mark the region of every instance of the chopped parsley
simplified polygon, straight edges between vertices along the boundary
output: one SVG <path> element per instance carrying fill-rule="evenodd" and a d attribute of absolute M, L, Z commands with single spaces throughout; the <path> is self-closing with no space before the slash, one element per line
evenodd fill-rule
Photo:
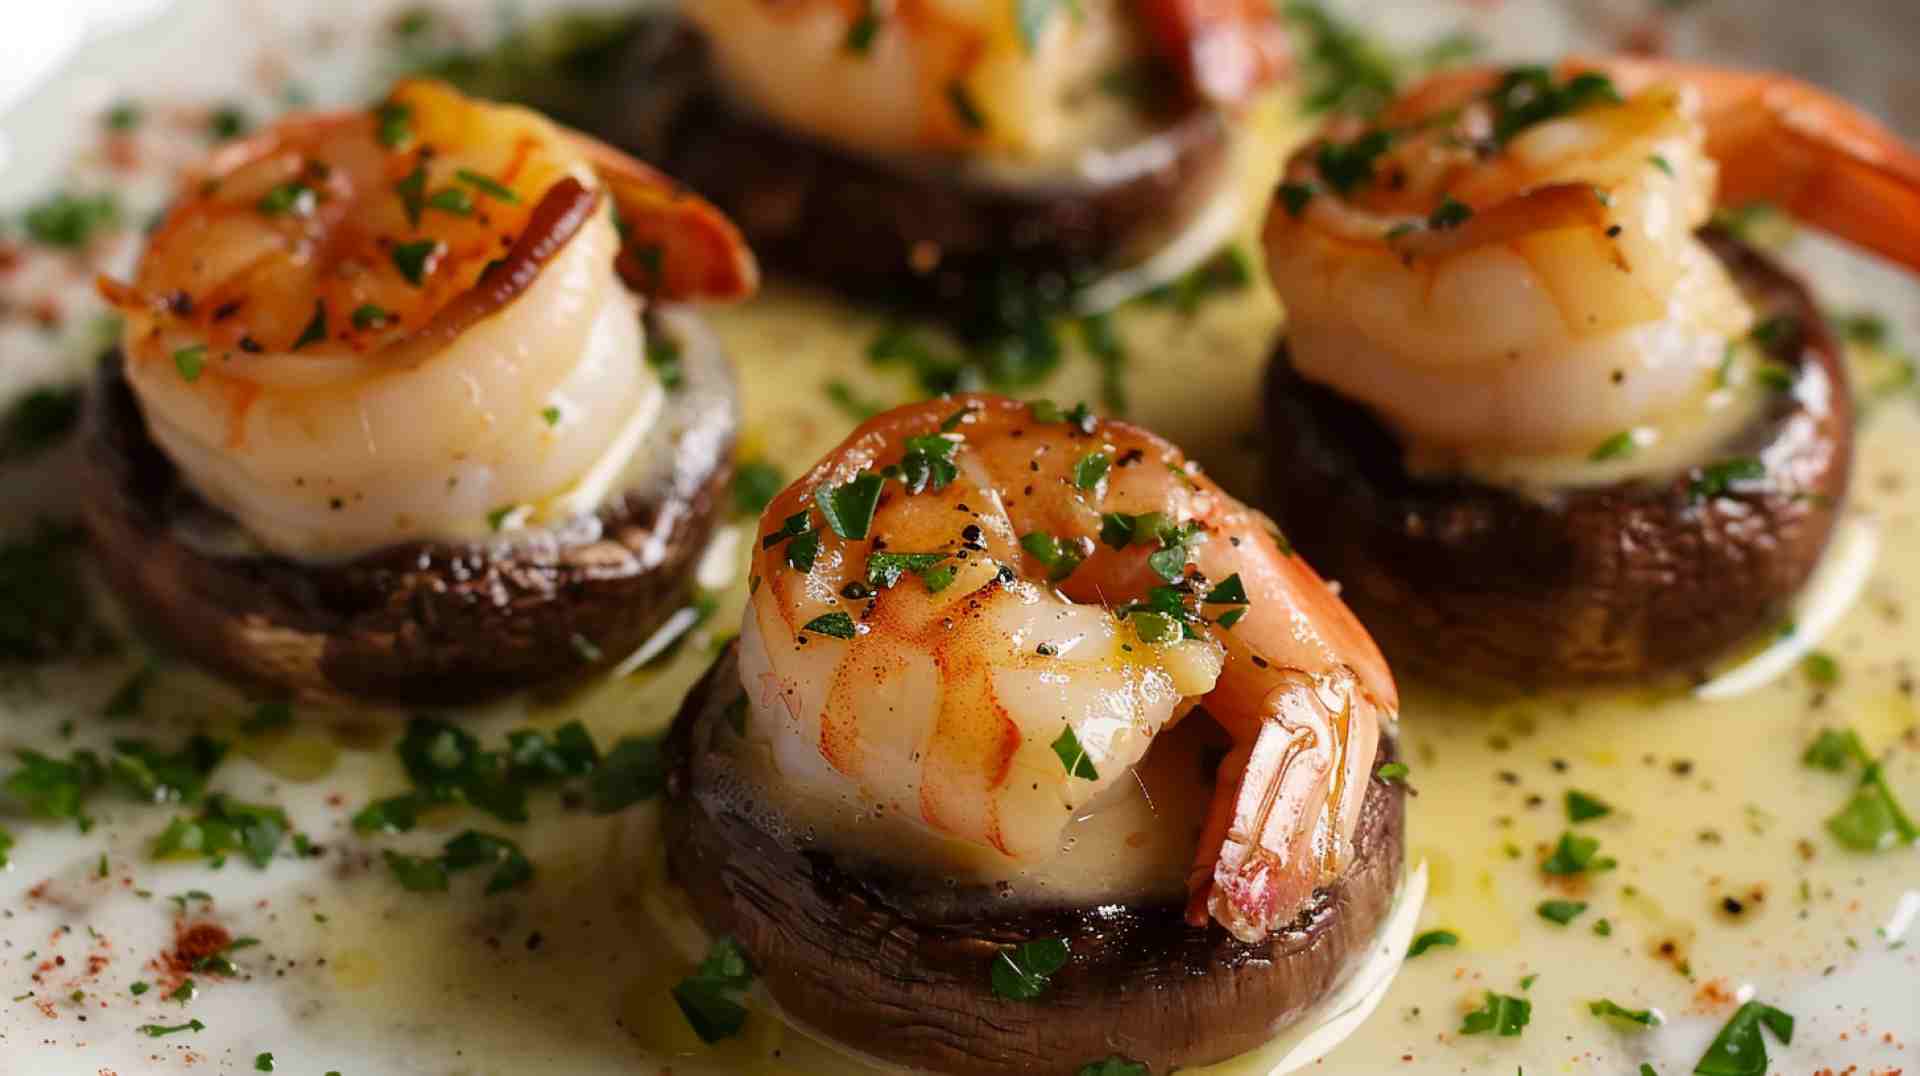
<path fill-rule="evenodd" d="M 270 216 L 288 215 L 303 218 L 311 216 L 317 204 L 317 193 L 307 184 L 296 180 L 277 185 L 260 198 L 256 206 L 262 214 Z"/>
<path fill-rule="evenodd" d="M 1494 139 L 1502 145 L 1533 126 L 1580 112 L 1597 105 L 1620 103 L 1623 99 L 1609 77 L 1593 72 L 1576 74 L 1564 82 L 1557 82 L 1548 68 L 1540 66 L 1524 66 L 1508 70 L 1488 98 L 1494 109 Z"/>
<path fill-rule="evenodd" d="M 1310 185 L 1295 183 L 1282 183 L 1278 189 L 1278 196 L 1281 204 L 1291 218 L 1298 218 L 1302 215 L 1314 196 L 1314 190 Z"/>
<path fill-rule="evenodd" d="M 959 442 L 945 436 L 927 435 L 906 438 L 906 450 L 901 462 L 902 479 L 910 493 L 940 492 L 958 476 L 958 467 L 952 460 Z"/>
<path fill-rule="evenodd" d="M 1410 773 L 1410 769 L 1406 764 L 1399 762 L 1384 763 L 1374 771 L 1374 777 L 1386 783 L 1404 783 Z"/>
<path fill-rule="evenodd" d="M 1632 430 L 1622 430 L 1612 435 L 1598 445 L 1589 455 L 1590 462 L 1601 462 L 1626 458 L 1634 454 L 1638 446 Z"/>
<path fill-rule="evenodd" d="M 685 373 L 680 346 L 675 340 L 659 336 L 648 336 L 645 347 L 646 360 L 660 381 L 662 387 L 671 392 L 680 389 L 685 384 Z"/>
<path fill-rule="evenodd" d="M 1103 312 L 1084 316 L 1079 321 L 1081 336 L 1086 349 L 1100 366 L 1102 403 L 1113 414 L 1125 414 L 1129 407 L 1125 383 L 1125 371 L 1127 353 L 1118 333 L 1114 329 L 1110 313 Z"/>
<path fill-rule="evenodd" d="M 1082 491 L 1094 491 L 1107 476 L 1111 466 L 1111 458 L 1103 452 L 1092 452 L 1084 456 L 1074 465 L 1073 480 L 1075 486 Z"/>
<path fill-rule="evenodd" d="M 844 40 L 844 47 L 848 52 L 858 55 L 864 55 L 869 51 L 882 25 L 881 19 L 871 0 L 851 25 Z"/>
<path fill-rule="evenodd" d="M 1050 746 L 1070 776 L 1091 781 L 1099 780 L 1098 772 L 1071 726 L 1067 726 Z"/>
<path fill-rule="evenodd" d="M 1051 534 L 1036 531 L 1023 535 L 1020 539 L 1020 546 L 1047 570 L 1049 580 L 1056 583 L 1065 580 L 1080 566 L 1085 556 L 1074 543 L 1057 538 Z"/>
<path fill-rule="evenodd" d="M 1756 482 L 1766 478 L 1766 466 L 1756 457 L 1737 457 L 1712 463 L 1701 468 L 1689 483 L 1689 493 L 1695 502 L 1721 496 L 1731 491 L 1737 484 Z"/>
<path fill-rule="evenodd" d="M 378 139 L 385 146 L 391 149 L 401 149 L 413 139 L 411 126 L 412 110 L 410 106 L 389 100 L 380 105 L 375 114 Z"/>
<path fill-rule="evenodd" d="M 1009 1000 L 1031 1000 L 1043 995 L 1050 984 L 1050 977 L 1066 965 L 1070 955 L 1067 941 L 1059 938 L 1045 938 L 1002 949 L 995 958 L 991 970 L 992 989 L 997 996 Z"/>
<path fill-rule="evenodd" d="M 927 573 L 947 559 L 947 553 L 908 553 L 878 552 L 870 555 L 867 562 L 866 579 L 869 586 L 878 589 L 888 589 L 897 584 L 902 577 L 908 574 L 920 575 L 924 580 Z"/>
<path fill-rule="evenodd" d="M 847 613 L 835 611 L 817 616 L 806 623 L 800 630 L 844 640 L 852 640 L 856 634 L 855 624 Z"/>
<path fill-rule="evenodd" d="M 216 141 L 226 141 L 234 138 L 245 132 L 251 125 L 251 121 L 247 114 L 237 105 L 227 104 L 216 108 L 209 118 L 209 132 Z"/>
<path fill-rule="evenodd" d="M 656 796 L 665 785 L 666 767 L 657 740 L 630 736 L 617 741 L 594 772 L 588 786 L 588 802 L 595 814 L 611 814 Z"/>
<path fill-rule="evenodd" d="M 1563 833 L 1552 853 L 1541 865 L 1541 870 L 1546 874 L 1558 876 L 1569 876 L 1592 872 L 1597 873 L 1613 869 L 1618 863 L 1613 857 L 1598 855 L 1599 839 L 1579 836 L 1570 831 Z"/>
<path fill-rule="evenodd" d="M 1569 822 L 1579 823 L 1604 817 L 1612 813 L 1612 806 L 1596 797 L 1576 790 L 1569 790 L 1565 797 L 1565 810 Z"/>
<path fill-rule="evenodd" d="M 485 175 L 462 167 L 455 172 L 456 179 L 473 187 L 483 195 L 498 201 L 509 204 L 517 204 L 520 200 L 518 195 L 508 187 Z"/>
<path fill-rule="evenodd" d="M 206 1025 L 197 1019 L 193 1019 L 184 1024 L 165 1026 L 154 1024 L 147 1024 L 137 1027 L 137 1032 L 151 1038 L 158 1038 L 185 1031 L 196 1032 L 204 1030 Z"/>
<path fill-rule="evenodd" d="M 1644 1028 L 1658 1026 L 1663 1022 L 1658 1014 L 1651 1009 L 1631 1010 L 1605 999 L 1591 1001 L 1588 1006 L 1591 1015 L 1613 1022 L 1635 1025 Z"/>
<path fill-rule="evenodd" d="M 475 830 L 467 830 L 446 842 L 439 857 L 412 856 L 384 849 L 383 855 L 390 871 L 403 888 L 413 892 L 447 891 L 451 874 L 477 867 L 493 867 L 484 890 L 489 896 L 525 885 L 533 878 L 534 866 L 514 841 Z"/>
<path fill-rule="evenodd" d="M 804 573 L 811 571 L 817 556 L 819 545 L 818 532 L 812 528 L 809 511 L 804 510 L 787 517 L 780 528 L 762 537 L 762 549 L 770 549 L 787 542 L 786 560 L 789 565 Z"/>
<path fill-rule="evenodd" d="M 1392 145 L 1395 136 L 1389 131 L 1377 129 L 1368 132 L 1347 143 L 1326 142 L 1320 146 L 1317 156 L 1317 164 L 1320 175 L 1335 191 L 1344 195 L 1373 182 L 1375 163 Z"/>
<path fill-rule="evenodd" d="M 1451 930 L 1437 929 L 1424 932 L 1416 936 L 1410 946 L 1407 955 L 1409 959 L 1420 956 L 1434 948 L 1441 947 L 1456 947 L 1460 942 L 1459 936 Z"/>
<path fill-rule="evenodd" d="M 1808 653 L 1802 662 L 1802 670 L 1810 682 L 1819 687 L 1831 687 L 1838 683 L 1840 678 L 1840 668 L 1837 660 L 1829 653 L 1817 650 Z"/>
<path fill-rule="evenodd" d="M 1471 219 L 1474 213 L 1471 207 L 1447 195 L 1429 217 L 1427 223 L 1431 230 L 1452 230 L 1458 228 Z"/>
<path fill-rule="evenodd" d="M 722 937 L 715 941 L 706 958 L 693 974 L 676 985 L 671 992 L 691 1027 L 703 1042 L 714 1043 L 737 1035 L 745 1025 L 748 1012 L 742 1001 L 754 975 L 744 952 L 732 937 Z"/>
<path fill-rule="evenodd" d="M 540 415 L 545 425 L 551 428 L 558 426 L 562 418 L 562 410 L 556 406 L 550 405 L 541 409 Z"/>
<path fill-rule="evenodd" d="M 1242 582 L 1238 573 L 1234 573 L 1214 586 L 1203 599 L 1203 604 L 1247 605 L 1249 601 Z"/>
<path fill-rule="evenodd" d="M 1585 901 L 1549 900 L 1540 903 L 1535 911 L 1542 918 L 1565 927 L 1590 907 Z"/>
<path fill-rule="evenodd" d="M 1852 797 L 1842 810 L 1828 819 L 1826 824 L 1830 833 L 1845 846 L 1855 851 L 1874 852 L 1920 841 L 1920 830 L 1904 811 L 1886 782 L 1881 766 L 1877 762 L 1866 765 Z"/>
<path fill-rule="evenodd" d="M 364 331 L 384 328 L 393 321 L 393 316 L 385 309 L 375 304 L 367 303 L 356 308 L 351 315 L 351 320 L 356 328 Z"/>
<path fill-rule="evenodd" d="M 821 490 L 815 498 L 828 526 L 842 539 L 859 540 L 866 538 L 876 511 L 884 480 L 879 473 L 865 472 L 843 484 Z"/>
<path fill-rule="evenodd" d="M 88 195 L 57 193 L 34 205 L 25 212 L 24 221 L 28 236 L 42 245 L 71 250 L 84 247 L 98 234 L 113 228 L 121 218 L 118 200 L 110 193 L 102 192 Z"/>
<path fill-rule="evenodd" d="M 261 1072 L 275 1072 L 275 1064 L 274 1055 L 270 1052 L 262 1052 L 257 1054 L 254 1063 L 254 1070 Z"/>
<path fill-rule="evenodd" d="M 1791 1044 L 1795 1021 L 1791 1015 L 1761 1002 L 1749 1001 L 1741 1006 L 1723 1027 L 1693 1070 L 1696 1076 L 1765 1076 L 1770 1066 L 1762 1027 L 1766 1028 L 1783 1044 Z"/>
<path fill-rule="evenodd" d="M 779 469 L 765 460 L 749 460 L 737 465 L 732 484 L 732 500 L 734 512 L 739 516 L 758 517 L 779 493 L 786 483 Z"/>
<path fill-rule="evenodd" d="M 143 110 L 137 103 L 130 101 L 121 101 L 112 106 L 105 114 L 103 118 L 104 125 L 110 130 L 118 132 L 128 132 L 138 127 L 143 120 Z"/>
<path fill-rule="evenodd" d="M 1802 756 L 1803 764 L 1832 772 L 1843 772 L 1852 762 L 1857 761 L 1864 765 L 1871 764 L 1872 758 L 1855 732 L 1850 729 L 1841 730 L 1823 729 Z"/>
<path fill-rule="evenodd" d="M 434 192 L 425 198 L 424 207 L 459 216 L 468 216 L 473 213 L 474 203 L 467 191 L 458 187 L 446 187 Z"/>
<path fill-rule="evenodd" d="M 1208 260 L 1171 282 L 1151 289 L 1141 297 L 1143 302 L 1174 307 L 1179 313 L 1192 315 L 1206 299 L 1241 291 L 1252 284 L 1253 274 L 1246 252 L 1235 246 L 1228 246 Z"/>
<path fill-rule="evenodd" d="M 1152 1076 L 1146 1065 L 1115 1055 L 1084 1065 L 1077 1071 L 1076 1076 Z"/>
<path fill-rule="evenodd" d="M 431 273 L 435 264 L 446 248 L 437 240 L 423 239 L 410 242 L 397 244 L 392 248 L 391 257 L 394 266 L 409 283 L 417 287 L 422 286 L 426 276 Z"/>
<path fill-rule="evenodd" d="M 327 311 L 324 299 L 317 299 L 313 314 L 300 335 L 291 346 L 291 350 L 297 351 L 311 344 L 323 341 L 327 333 Z"/>
<path fill-rule="evenodd" d="M 1648 158 L 1649 163 L 1662 172 L 1670 177 L 1675 175 L 1675 171 L 1671 163 L 1662 155 L 1655 154 Z"/>
<path fill-rule="evenodd" d="M 1491 1033 L 1503 1037 L 1519 1037 L 1530 1021 L 1531 1003 L 1524 999 L 1487 991 L 1482 1007 L 1466 1014 L 1458 1032 L 1464 1035 Z"/>
<path fill-rule="evenodd" d="M 206 345 L 194 345 L 175 350 L 172 357 L 177 371 L 182 379 L 188 383 L 196 383 L 204 368 L 207 351 Z"/>
<path fill-rule="evenodd" d="M 154 859 L 206 858 L 218 865 L 229 852 L 238 852 L 257 868 L 264 869 L 293 830 L 284 810 L 275 806 L 244 803 L 221 795 L 210 796 L 198 818 L 176 817 L 152 842 L 150 853 Z"/>
<path fill-rule="evenodd" d="M 964 82 L 956 80 L 949 84 L 947 92 L 948 101 L 958 121 L 966 128 L 975 132 L 984 131 L 986 125 L 985 118 Z"/>

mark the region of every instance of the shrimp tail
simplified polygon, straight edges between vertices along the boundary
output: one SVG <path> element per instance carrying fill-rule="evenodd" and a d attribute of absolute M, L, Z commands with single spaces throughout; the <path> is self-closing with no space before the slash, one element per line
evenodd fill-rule
<path fill-rule="evenodd" d="M 1649 59 L 1577 57 L 1567 62 L 1568 70 L 1605 72 L 1625 94 L 1664 82 L 1681 82 L 1702 93 L 1709 155 L 1721 164 L 1722 204 L 1768 202 L 1826 232 L 1912 268 L 1920 269 L 1920 158 L 1898 136 L 1862 110 L 1809 83 L 1777 73 L 1751 72 Z"/>
<path fill-rule="evenodd" d="M 1222 760 L 1216 779 L 1215 796 L 1189 879 L 1188 922 L 1201 926 L 1209 916 L 1242 941 L 1256 943 L 1284 925 L 1306 905 L 1321 877 L 1321 864 L 1312 849 L 1328 802 L 1338 739 L 1325 714 L 1319 712 L 1314 691 L 1291 685 L 1276 692 L 1269 715 L 1250 742 L 1242 742 Z"/>
<path fill-rule="evenodd" d="M 753 255 L 735 225 L 715 207 L 651 167 L 596 139 L 569 132 L 570 141 L 591 163 L 613 197 L 622 229 L 622 252 L 617 265 L 624 278 L 639 291 L 669 299 L 727 301 L 749 297 L 758 287 L 758 267 Z"/>

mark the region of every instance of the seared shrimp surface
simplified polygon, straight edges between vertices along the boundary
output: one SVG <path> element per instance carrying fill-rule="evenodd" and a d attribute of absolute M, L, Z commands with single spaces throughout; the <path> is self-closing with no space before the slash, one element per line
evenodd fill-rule
<path fill-rule="evenodd" d="M 1419 450 L 1437 455 L 1586 453 L 1620 431 L 1686 422 L 1719 399 L 1727 348 L 1754 328 L 1754 314 L 1697 234 L 1719 200 L 1771 200 L 1848 240 L 1920 267 L 1920 162 L 1898 139 L 1850 106 L 1793 79 L 1650 61 L 1576 60 L 1555 73 L 1542 68 L 1443 74 L 1410 92 L 1373 124 L 1341 120 L 1291 161 L 1264 234 L 1271 276 L 1289 312 L 1293 361 L 1302 373 L 1376 409 Z"/>
<path fill-rule="evenodd" d="M 1100 88 L 1104 79 L 1125 78 L 1152 83 L 1152 71 L 1167 71 L 1189 97 L 1227 104 L 1240 102 L 1285 69 L 1287 50 L 1284 32 L 1273 9 L 1258 0 L 1082 0 L 1035 17 L 1033 7 L 1007 0 L 691 0 L 685 11 L 705 31 L 723 77 L 749 104 L 798 130 L 873 154 L 976 152 L 1031 158 L 1077 144 L 1088 120 L 1124 97 Z"/>
<path fill-rule="evenodd" d="M 103 280 L 102 289 L 126 317 L 126 369 L 156 440 L 202 494 L 273 551 L 310 559 L 348 556 L 399 541 L 484 534 L 489 515 L 509 506 L 598 500 L 577 494 L 584 476 L 615 471 L 600 464 L 663 407 L 662 389 L 645 364 L 640 309 L 648 297 L 737 297 L 753 286 L 753 262 L 726 219 L 640 164 L 523 110 L 470 100 L 435 82 L 404 82 L 374 111 L 295 115 L 216 153 L 182 188 L 129 284 Z"/>
<path fill-rule="evenodd" d="M 1396 688 L 1373 642 L 1331 590 L 1285 546 L 1269 520 L 1222 492 L 1172 445 L 1139 428 L 1076 413 L 1042 413 L 1004 397 L 957 396 L 904 407 L 872 419 L 771 504 L 763 518 L 739 660 L 756 735 L 769 735 L 780 778 L 1022 861 L 1052 857 L 1075 810 L 1130 774 L 1158 733 L 1200 705 L 1234 742 L 1219 768 L 1215 798 L 1189 877 L 1189 920 L 1215 919 L 1239 938 L 1254 942 L 1292 919 L 1316 887 L 1344 870 L 1380 735 L 1397 711 Z"/>

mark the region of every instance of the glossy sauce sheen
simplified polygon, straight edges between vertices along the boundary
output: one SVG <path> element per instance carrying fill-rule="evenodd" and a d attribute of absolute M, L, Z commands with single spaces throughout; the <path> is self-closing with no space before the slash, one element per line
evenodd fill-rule
<path fill-rule="evenodd" d="M 1920 852 L 1861 855 L 1840 848 L 1821 823 L 1847 800 L 1851 779 L 1802 766 L 1799 755 L 1820 728 L 1851 724 L 1872 750 L 1891 752 L 1886 779 L 1910 807 L 1920 802 L 1920 749 L 1913 686 L 1920 575 L 1920 414 L 1909 397 L 1879 408 L 1861 436 L 1852 509 L 1879 517 L 1884 551 L 1862 599 L 1821 646 L 1839 661 L 1839 682 L 1822 688 L 1796 672 L 1749 696 L 1712 704 L 1676 694 L 1480 703 L 1445 698 L 1404 683 L 1400 752 L 1411 768 L 1410 861 L 1426 860 L 1433 887 L 1420 929 L 1452 929 L 1463 942 L 1410 960 L 1375 1016 L 1314 1072 L 1630 1072 L 1647 1060 L 1663 1073 L 1687 1072 L 1747 987 L 1800 1018 L 1792 1049 L 1770 1045 L 1775 1071 L 1916 1069 L 1920 952 L 1896 912 L 1920 904 Z M 326 854 L 257 871 L 236 860 L 221 870 L 148 860 L 146 845 L 176 812 L 100 796 L 92 833 L 5 816 L 18 843 L 0 883 L 0 996 L 33 995 L 0 1009 L 0 1070 L 182 1072 L 211 1064 L 235 1071 L 270 1049 L 282 1071 L 417 1073 L 739 1073 L 823 1076 L 864 1070 L 756 1009 L 741 1037 L 710 1047 L 695 1038 L 668 992 L 705 951 L 681 896 L 665 884 L 653 806 L 599 819 L 536 791 L 525 827 L 455 810 L 432 814 L 408 837 L 361 838 L 347 821 L 363 804 L 407 787 L 392 750 L 398 714 L 311 714 L 298 730 L 241 736 L 214 784 L 244 800 L 281 804 Z M 1230 491 L 1255 491 L 1258 386 L 1279 311 L 1256 287 L 1205 302 L 1193 315 L 1142 307 L 1117 319 L 1129 351 L 1130 418 L 1178 442 Z M 741 458 L 776 460 L 789 478 L 854 424 L 825 394 L 832 381 L 880 404 L 907 400 L 911 386 L 862 358 L 881 321 L 811 295 L 778 287 L 752 305 L 712 316 L 740 368 L 746 412 Z M 0 683 L 0 745 L 62 753 L 124 734 L 170 743 L 197 725 L 233 736 L 251 704 L 187 670 L 168 670 L 149 695 L 143 718 L 107 725 L 96 717 L 133 662 L 101 659 L 53 666 Z M 662 729 L 745 603 L 745 581 L 736 571 L 713 620 L 666 663 L 553 700 L 520 701 L 462 717 L 491 746 L 510 729 L 582 720 L 601 744 Z M 539 866 L 531 890 L 487 898 L 469 878 L 442 895 L 405 893 L 382 866 L 382 848 L 425 854 L 470 825 L 514 836 Z M 190 1006 L 131 994 L 181 924 L 204 920 L 263 943 L 235 956 L 242 979 L 204 982 Z M 1587 882 L 1548 884 L 1536 865 L 1568 826 L 1561 800 L 1570 788 L 1607 800 L 1614 813 L 1581 826 L 1620 866 Z M 1819 281 L 1890 310 L 1916 306 L 1911 284 L 1797 247 L 1789 260 L 1836 273 Z M 1533 1020 L 1521 1038 L 1457 1035 L 1461 1017 L 1488 990 L 1530 998 Z M 1036 392 L 1064 402 L 1099 398 L 1096 364 L 1072 348 L 1059 376 Z M 0 475 L 0 498 L 12 507 L 57 491 L 56 460 Z M 1670 1026 L 1651 1032 L 1618 1031 L 1587 1013 L 1597 998 L 1662 1011 Z M 1137 803 L 1109 813 L 1117 841 L 1089 838 L 1068 859 L 1126 846 L 1140 818 Z M 1153 855 L 1110 850 L 1112 878 L 1154 877 Z M 1535 914 L 1543 899 L 1585 900 L 1590 908 L 1565 928 Z M 148 1040 L 136 1025 L 204 1020 L 204 1033 Z M 216 898 L 181 918 L 167 896 L 196 888 Z M 1246 1076 L 1268 1071 L 1258 1055 L 1205 1071 Z M 1264 117 L 1277 140 L 1298 132 L 1274 113 Z M 0 367 L 0 396 L 11 396 L 17 374 Z M 1068 883 L 1028 879 L 1064 897 Z M 7 341 L 33 339 L 9 323 Z"/>

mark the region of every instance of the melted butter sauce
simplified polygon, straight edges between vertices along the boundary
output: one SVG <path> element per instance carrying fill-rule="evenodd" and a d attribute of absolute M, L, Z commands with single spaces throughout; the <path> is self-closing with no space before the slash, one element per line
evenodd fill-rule
<path fill-rule="evenodd" d="M 1887 759 L 1887 780 L 1909 807 L 1920 805 L 1920 736 L 1912 690 L 1920 580 L 1920 410 L 1902 396 L 1879 407 L 1861 437 L 1851 510 L 1879 517 L 1884 551 L 1863 598 L 1821 646 L 1839 661 L 1838 683 L 1823 687 L 1796 673 L 1745 697 L 1710 704 L 1680 694 L 1469 701 L 1406 684 L 1401 746 L 1418 796 L 1409 803 L 1411 861 L 1426 861 L 1432 886 L 1419 928 L 1454 930 L 1462 942 L 1409 961 L 1375 1015 L 1316 1069 L 1323 1072 L 1630 1072 L 1643 1060 L 1683 1073 L 1747 990 L 1800 1017 L 1793 1048 L 1772 1047 L 1778 1071 L 1913 1069 L 1920 1032 L 1919 961 L 1899 911 L 1920 904 L 1920 852 L 1848 853 L 1821 824 L 1847 800 L 1851 779 L 1802 766 L 1799 754 L 1820 728 L 1849 726 Z M 738 1073 L 804 1076 L 870 1071 L 782 1023 L 759 998 L 742 1036 L 710 1047 L 693 1036 L 669 992 L 708 944 L 682 894 L 666 882 L 653 806 L 599 819 L 536 792 L 529 825 L 515 827 L 457 808 L 435 812 L 406 837 L 367 839 L 351 832 L 352 811 L 407 784 L 391 749 L 403 714 L 302 712 L 294 729 L 240 737 L 215 786 L 247 801 L 280 803 L 326 854 L 269 868 L 149 862 L 144 850 L 173 810 L 103 801 L 91 833 L 5 817 L 19 843 L 0 882 L 0 996 L 31 998 L 0 1009 L 0 1058 L 35 1071 L 243 1071 L 257 1051 L 274 1050 L 283 1070 L 406 1073 Z M 1117 319 L 1129 352 L 1129 417 L 1179 442 L 1230 490 L 1258 489 L 1258 383 L 1281 314 L 1258 285 L 1195 310 L 1135 307 Z M 825 394 L 836 381 L 882 405 L 910 399 L 912 385 L 863 358 L 880 320 L 807 291 L 778 285 L 753 304 L 712 317 L 740 371 L 746 414 L 741 456 L 779 461 L 791 477 L 853 425 Z M 165 665 L 140 718 L 106 725 L 96 715 L 139 656 L 8 673 L 0 687 L 0 746 L 61 753 L 131 735 L 168 743 L 196 729 L 235 736 L 250 708 L 232 689 Z M 667 659 L 623 677 L 460 715 L 488 745 L 515 728 L 583 721 L 599 743 L 661 731 L 742 610 L 746 588 L 737 573 L 720 590 L 720 612 Z M 464 878 L 446 895 L 406 893 L 391 880 L 381 850 L 427 854 L 468 826 L 508 833 L 530 853 L 540 874 L 528 891 L 490 899 Z M 171 937 L 174 894 L 198 888 L 215 896 L 200 914 L 264 944 L 236 956 L 242 979 L 206 982 L 190 1007 L 127 992 Z M 1600 797 L 1614 813 L 1581 826 L 1619 866 L 1582 882 L 1549 884 L 1536 865 L 1568 825 L 1562 803 L 1569 788 Z M 1530 997 L 1533 1020 L 1521 1038 L 1460 1037 L 1455 1029 L 1485 989 Z M 1035 396 L 1098 400 L 1097 364 L 1077 350 Z M 1586 1012 L 1596 998 L 1660 1010 L 1670 1026 L 1644 1033 L 1615 1031 Z M 58 498 L 57 461 L 0 479 L 9 506 Z M 1589 909 L 1564 928 L 1535 913 L 1545 898 L 1585 900 Z M 1913 289 L 1887 274 L 1866 277 L 1868 302 L 1897 303 Z M 151 1041 L 135 1026 L 204 1020 L 205 1033 Z M 1206 1071 L 1235 1076 L 1267 1072 L 1271 1049 Z M 1277 146 L 1300 129 L 1275 105 L 1260 119 Z M 1247 175 L 1248 191 L 1265 190 L 1278 148 Z"/>

